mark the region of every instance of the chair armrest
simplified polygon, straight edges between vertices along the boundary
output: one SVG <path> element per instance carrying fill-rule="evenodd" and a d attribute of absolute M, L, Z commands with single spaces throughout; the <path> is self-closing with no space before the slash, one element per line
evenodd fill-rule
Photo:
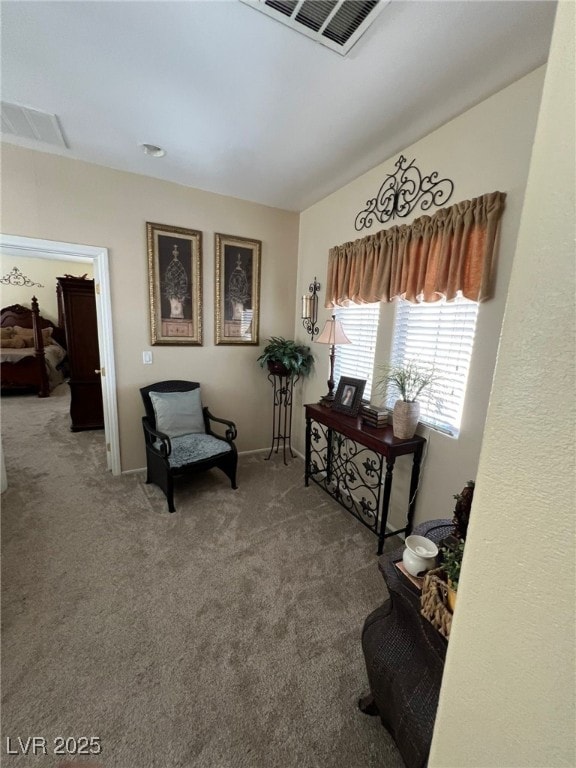
<path fill-rule="evenodd" d="M 142 419 L 147 444 L 151 450 L 164 458 L 168 458 L 171 453 L 171 442 L 169 436 L 153 428 L 145 415 Z M 161 441 L 160 449 L 153 445 L 154 444 L 153 437 Z"/>
<path fill-rule="evenodd" d="M 222 424 L 227 426 L 224 439 L 231 444 L 236 439 L 237 433 L 236 425 L 232 421 L 216 417 L 211 414 L 208 407 L 204 407 L 203 410 L 205 418 L 206 428 L 207 433 L 212 435 L 221 439 L 221 436 L 211 430 L 210 421 Z"/>

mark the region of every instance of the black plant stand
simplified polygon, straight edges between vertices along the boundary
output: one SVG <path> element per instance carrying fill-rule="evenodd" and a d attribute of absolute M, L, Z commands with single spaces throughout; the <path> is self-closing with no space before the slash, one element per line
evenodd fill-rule
<path fill-rule="evenodd" d="M 278 453 L 280 445 L 282 443 L 284 464 L 287 465 L 287 449 L 291 458 L 295 458 L 291 445 L 292 400 L 294 385 L 300 377 L 292 374 L 284 375 L 270 373 L 268 378 L 273 387 L 273 435 L 271 448 L 266 460 L 270 459 L 273 452 Z"/>

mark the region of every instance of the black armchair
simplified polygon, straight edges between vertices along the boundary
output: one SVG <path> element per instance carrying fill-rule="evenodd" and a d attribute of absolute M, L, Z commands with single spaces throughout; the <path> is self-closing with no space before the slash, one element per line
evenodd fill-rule
<path fill-rule="evenodd" d="M 169 511 L 175 512 L 173 496 L 174 479 L 192 473 L 217 467 L 223 471 L 231 481 L 232 488 L 236 490 L 237 451 L 234 441 L 237 435 L 234 422 L 213 416 L 207 407 L 202 407 L 200 399 L 200 386 L 198 382 L 170 380 L 155 383 L 140 389 L 146 413 L 142 420 L 146 445 L 147 467 L 146 483 L 153 483 L 159 486 L 166 495 Z M 213 423 L 225 426 L 224 435 L 220 435 L 211 428 Z"/>

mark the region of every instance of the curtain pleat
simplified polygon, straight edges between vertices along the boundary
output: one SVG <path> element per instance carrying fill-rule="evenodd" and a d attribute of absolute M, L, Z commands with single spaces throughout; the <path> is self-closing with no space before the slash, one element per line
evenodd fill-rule
<path fill-rule="evenodd" d="M 494 192 L 437 211 L 431 216 L 422 216 L 409 225 L 396 226 L 330 249 L 327 274 L 326 308 L 336 305 L 345 306 L 350 302 L 365 303 L 391 300 L 399 296 L 411 302 L 423 301 L 432 302 L 445 298 L 451 300 L 461 292 L 464 297 L 477 301 L 484 301 L 492 297 L 498 228 L 506 195 L 501 192 Z"/>

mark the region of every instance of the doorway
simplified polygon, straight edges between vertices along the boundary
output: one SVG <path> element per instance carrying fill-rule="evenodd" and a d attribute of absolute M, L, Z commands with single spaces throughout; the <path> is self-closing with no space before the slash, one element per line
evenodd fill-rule
<path fill-rule="evenodd" d="M 92 263 L 96 294 L 96 307 L 100 358 L 104 420 L 104 428 L 106 445 L 107 469 L 117 476 L 121 473 L 119 442 L 116 385 L 112 324 L 108 253 L 108 248 L 1 234 L 0 232 L 0 247 L 6 255 L 33 258 L 55 259 L 62 261 Z"/>

